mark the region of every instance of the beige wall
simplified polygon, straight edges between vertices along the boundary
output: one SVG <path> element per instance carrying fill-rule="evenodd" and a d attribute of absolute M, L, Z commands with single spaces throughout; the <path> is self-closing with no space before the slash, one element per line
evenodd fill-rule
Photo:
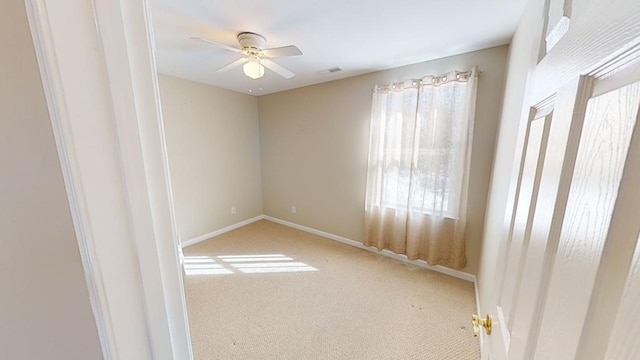
<path fill-rule="evenodd" d="M 163 117 L 178 229 L 182 241 L 187 241 L 262 214 L 261 168 L 258 123 L 258 101 L 255 97 L 160 74 L 159 79 Z M 231 215 L 231 207 L 236 207 L 237 214 Z"/>
<path fill-rule="evenodd" d="M 3 50 L 0 60 L 0 223 L 2 248 L 0 255 L 0 355 L 3 359 L 100 359 L 102 355 L 95 322 L 92 312 L 58 158 L 26 16 L 23 0 L 8 0 L 0 2 L 0 46 Z"/>
<path fill-rule="evenodd" d="M 481 244 L 486 200 L 504 83 L 504 73 L 508 47 L 503 46 L 326 83 L 260 97 L 259 102 L 264 214 L 358 241 L 362 241 L 369 127 L 372 90 L 375 85 L 433 74 L 440 74 L 453 69 L 466 70 L 476 65 L 484 71 L 480 76 L 479 81 L 470 182 L 470 196 L 468 206 L 467 248 L 468 264 L 464 271 L 477 273 Z M 296 206 L 297 213 L 291 214 L 291 206 Z"/>

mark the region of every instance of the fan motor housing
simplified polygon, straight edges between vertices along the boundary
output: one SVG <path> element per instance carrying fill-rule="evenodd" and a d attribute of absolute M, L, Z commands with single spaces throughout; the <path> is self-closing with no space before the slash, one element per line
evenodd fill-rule
<path fill-rule="evenodd" d="M 251 50 L 260 51 L 264 49 L 266 43 L 266 39 L 262 36 L 258 34 L 250 32 L 242 32 L 237 35 L 238 40 L 243 49 L 243 50 L 251 52 Z"/>

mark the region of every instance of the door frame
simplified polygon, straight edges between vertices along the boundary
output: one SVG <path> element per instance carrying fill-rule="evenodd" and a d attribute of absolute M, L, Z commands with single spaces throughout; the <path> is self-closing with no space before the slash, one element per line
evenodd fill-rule
<path fill-rule="evenodd" d="M 90 301 L 96 322 L 104 359 L 193 359 L 192 354 L 176 226 L 160 105 L 149 0 L 74 0 L 59 2 L 44 0 L 25 0 L 25 4 L 72 216 Z"/>

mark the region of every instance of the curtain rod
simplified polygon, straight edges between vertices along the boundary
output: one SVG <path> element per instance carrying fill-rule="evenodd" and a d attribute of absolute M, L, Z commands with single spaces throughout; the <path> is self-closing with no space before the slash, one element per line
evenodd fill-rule
<path fill-rule="evenodd" d="M 437 76 L 435 75 L 426 75 L 421 78 L 413 79 L 404 79 L 406 80 L 392 82 L 384 85 L 376 85 L 371 91 L 375 91 L 376 87 L 379 89 L 385 90 L 386 87 L 388 91 L 396 88 L 396 84 L 403 84 L 410 81 L 413 81 L 413 84 L 408 86 L 407 88 L 411 88 L 413 86 L 418 86 L 418 83 L 422 83 L 423 79 L 428 78 L 435 79 L 436 86 L 447 82 L 447 75 L 452 73 L 456 73 L 456 78 L 459 79 L 460 75 L 470 75 L 473 71 L 473 67 L 471 70 L 465 71 L 452 70 L 443 74 Z M 474 66 L 476 75 L 477 77 L 485 71 Z"/>

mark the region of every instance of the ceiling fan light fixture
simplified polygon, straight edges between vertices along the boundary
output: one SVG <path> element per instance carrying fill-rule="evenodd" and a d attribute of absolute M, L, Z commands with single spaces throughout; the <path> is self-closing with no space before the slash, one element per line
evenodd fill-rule
<path fill-rule="evenodd" d="M 244 64 L 243 67 L 243 71 L 246 76 L 252 79 L 258 79 L 264 76 L 265 70 L 264 66 L 259 63 L 258 61 L 254 60 L 250 60 Z"/>
<path fill-rule="evenodd" d="M 263 77 L 265 73 L 265 67 L 282 77 L 286 79 L 292 79 L 295 74 L 272 60 L 274 58 L 302 55 L 302 51 L 293 45 L 284 46 L 272 48 L 265 48 L 266 41 L 265 38 L 258 34 L 249 32 L 242 32 L 236 36 L 241 48 L 233 47 L 210 40 L 198 37 L 192 37 L 192 39 L 206 42 L 223 49 L 234 52 L 234 53 L 243 56 L 217 69 L 216 72 L 225 72 L 243 64 L 243 71 L 246 76 L 252 79 L 259 79 Z"/>

